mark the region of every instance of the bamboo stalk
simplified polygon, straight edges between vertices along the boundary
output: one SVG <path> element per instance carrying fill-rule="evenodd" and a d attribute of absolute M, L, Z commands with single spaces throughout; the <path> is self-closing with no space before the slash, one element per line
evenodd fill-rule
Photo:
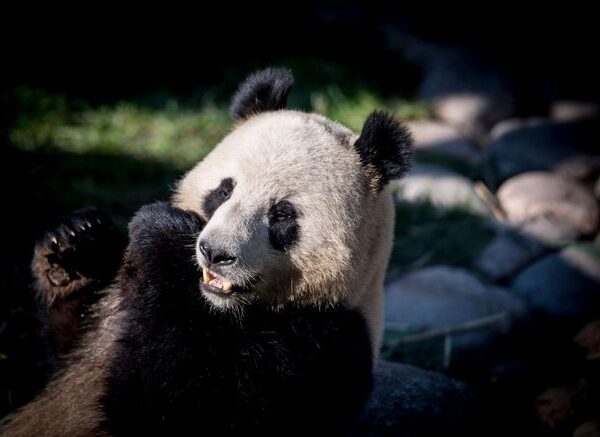
<path fill-rule="evenodd" d="M 393 342 L 394 346 L 400 344 L 404 344 L 418 342 L 444 336 L 446 336 L 462 332 L 469 331 L 505 322 L 508 316 L 507 312 L 503 312 L 455 325 L 446 327 L 442 329 L 429 331 L 424 333 L 411 335 L 397 340 Z"/>

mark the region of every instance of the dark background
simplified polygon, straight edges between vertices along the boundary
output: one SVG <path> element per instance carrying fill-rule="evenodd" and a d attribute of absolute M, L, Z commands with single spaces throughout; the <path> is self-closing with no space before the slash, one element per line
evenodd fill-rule
<path fill-rule="evenodd" d="M 111 6 L 91 6 L 85 11 L 66 8 L 59 11 L 45 7 L 24 7 L 4 13 L 4 70 L 10 77 L 9 85 L 29 83 L 101 100 L 134 96 L 161 88 L 184 93 L 203 85 L 213 84 L 233 75 L 236 70 L 244 71 L 285 58 L 304 58 L 330 61 L 351 67 L 357 76 L 388 92 L 412 88 L 415 79 L 407 70 L 405 60 L 395 41 L 394 34 L 408 35 L 446 46 L 460 46 L 474 51 L 474 58 L 501 70 L 522 89 L 549 99 L 560 97 L 598 98 L 597 63 L 593 61 L 597 42 L 597 18 L 592 8 L 581 3 L 535 6 L 510 2 L 433 4 L 422 2 L 416 5 L 399 2 L 339 2 L 306 1 L 299 4 L 274 3 L 260 7 L 233 4 L 213 5 L 194 4 L 174 11 L 150 6 L 141 10 Z"/>

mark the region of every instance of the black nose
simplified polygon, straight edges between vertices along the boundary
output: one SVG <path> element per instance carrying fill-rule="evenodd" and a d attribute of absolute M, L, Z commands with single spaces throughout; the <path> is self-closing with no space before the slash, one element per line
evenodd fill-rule
<path fill-rule="evenodd" d="M 201 240 L 199 243 L 199 249 L 202 254 L 210 264 L 217 265 L 228 265 L 234 263 L 237 258 L 224 250 L 215 247 L 209 242 L 205 240 Z"/>

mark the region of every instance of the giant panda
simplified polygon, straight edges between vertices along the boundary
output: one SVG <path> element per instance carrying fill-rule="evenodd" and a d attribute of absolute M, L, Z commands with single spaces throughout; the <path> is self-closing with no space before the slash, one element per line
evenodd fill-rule
<path fill-rule="evenodd" d="M 129 225 L 129 242 L 118 275 L 92 313 L 93 323 L 60 372 L 37 398 L 18 412 L 4 430 L 5 435 L 108 435 L 196 433 L 210 435 L 303 434 L 307 432 L 347 433 L 367 398 L 382 331 L 383 278 L 392 245 L 394 210 L 388 181 L 401 177 L 411 165 L 410 134 L 396 119 L 379 111 L 369 115 L 359 135 L 320 115 L 284 109 L 293 78 L 288 70 L 272 68 L 252 74 L 240 86 L 232 101 L 231 112 L 236 122 L 231 132 L 179 182 L 171 202 L 142 207 Z M 85 219 L 82 226 L 63 229 L 44 240 L 50 254 L 94 228 Z M 62 283 L 39 278 L 41 293 L 57 295 L 56 287 L 69 287 L 68 274 Z M 38 259 L 34 264 L 38 276 L 48 275 L 50 264 Z M 52 275 L 61 262 L 54 257 Z M 57 235 L 70 239 L 68 243 L 55 240 Z M 82 256 L 94 256 L 89 248 Z"/>

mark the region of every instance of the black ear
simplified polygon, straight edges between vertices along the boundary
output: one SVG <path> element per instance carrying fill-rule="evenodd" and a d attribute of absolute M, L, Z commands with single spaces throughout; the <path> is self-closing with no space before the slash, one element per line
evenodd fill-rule
<path fill-rule="evenodd" d="M 383 112 L 375 111 L 370 114 L 365 122 L 360 135 L 354 145 L 360 157 L 362 163 L 372 176 L 377 188 L 381 189 L 391 180 L 401 178 L 411 167 L 413 154 L 412 149 L 412 139 L 409 130 L 393 117 Z"/>
<path fill-rule="evenodd" d="M 230 111 L 234 119 L 238 120 L 247 118 L 252 115 L 267 111 L 271 111 L 281 109 L 285 107 L 290 89 L 294 81 L 292 73 L 288 69 L 282 68 L 270 68 L 253 73 L 245 79 L 239 87 L 232 100 Z"/>

